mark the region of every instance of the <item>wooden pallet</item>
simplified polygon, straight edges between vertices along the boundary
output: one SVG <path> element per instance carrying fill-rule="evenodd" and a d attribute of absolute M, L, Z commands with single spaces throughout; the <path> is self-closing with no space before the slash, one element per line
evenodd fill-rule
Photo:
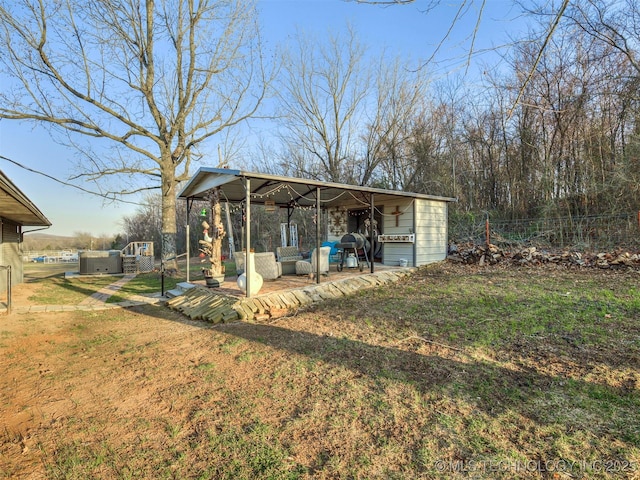
<path fill-rule="evenodd" d="M 238 301 L 237 297 L 221 294 L 202 286 L 196 286 L 188 290 L 183 294 L 167 301 L 166 305 L 170 308 L 179 311 L 192 319 L 207 321 L 213 323 L 219 323 L 237 320 L 240 318 L 235 308 Z"/>

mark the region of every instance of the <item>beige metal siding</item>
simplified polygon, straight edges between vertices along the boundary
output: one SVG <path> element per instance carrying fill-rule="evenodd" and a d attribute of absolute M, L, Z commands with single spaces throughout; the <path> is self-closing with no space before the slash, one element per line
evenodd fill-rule
<path fill-rule="evenodd" d="M 23 272 L 22 245 L 20 241 L 20 226 L 14 223 L 3 219 L 2 223 L 0 243 L 1 247 L 0 252 L 0 265 L 11 265 L 12 276 L 11 279 L 13 285 L 23 282 Z M 6 270 L 0 270 L 0 292 L 5 292 L 7 287 L 6 282 L 7 279 Z"/>
<path fill-rule="evenodd" d="M 415 225 L 416 233 L 416 266 L 418 266 L 446 259 L 448 247 L 448 231 L 447 226 L 448 208 L 448 204 L 444 202 L 429 200 L 416 199 L 415 205 L 416 215 L 416 221 Z"/>

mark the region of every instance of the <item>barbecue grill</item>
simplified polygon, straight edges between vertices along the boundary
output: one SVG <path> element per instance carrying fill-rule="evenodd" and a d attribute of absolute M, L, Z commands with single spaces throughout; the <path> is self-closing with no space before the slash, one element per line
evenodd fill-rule
<path fill-rule="evenodd" d="M 337 270 L 340 272 L 345 268 L 358 268 L 362 272 L 364 267 L 362 261 L 363 257 L 369 269 L 370 266 L 367 251 L 370 249 L 370 242 L 362 235 L 358 233 L 350 233 L 343 236 L 340 243 L 335 246 L 340 250 L 340 262 L 337 266 Z"/>

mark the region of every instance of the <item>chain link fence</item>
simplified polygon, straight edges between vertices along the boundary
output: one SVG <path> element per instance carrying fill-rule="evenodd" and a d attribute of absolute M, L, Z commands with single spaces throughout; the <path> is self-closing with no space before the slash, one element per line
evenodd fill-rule
<path fill-rule="evenodd" d="M 486 242 L 487 234 L 491 243 L 503 246 L 530 245 L 542 247 L 582 250 L 610 250 L 622 248 L 632 250 L 640 249 L 640 212 L 622 214 L 589 216 L 573 216 L 510 220 L 500 220 L 485 216 L 481 218 L 468 215 L 450 217 L 449 234 L 451 243 L 471 242 L 480 243 Z"/>

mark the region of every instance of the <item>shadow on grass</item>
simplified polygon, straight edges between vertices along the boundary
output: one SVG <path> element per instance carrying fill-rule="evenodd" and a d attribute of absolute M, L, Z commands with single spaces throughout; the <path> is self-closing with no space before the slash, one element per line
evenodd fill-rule
<path fill-rule="evenodd" d="M 112 276 L 105 276 L 85 279 L 81 280 L 64 278 L 63 274 L 55 274 L 45 277 L 40 277 L 36 280 L 30 281 L 31 285 L 39 285 L 34 291 L 30 298 L 35 301 L 41 303 L 48 303 L 52 302 L 56 304 L 75 304 L 85 298 L 87 298 L 104 288 L 116 282 L 119 278 Z"/>
<path fill-rule="evenodd" d="M 357 340 L 323 335 L 271 325 L 240 322 L 213 326 L 207 323 L 189 320 L 178 314 L 172 319 L 192 325 L 198 325 L 296 355 L 300 355 L 319 363 L 331 364 L 352 370 L 369 379 L 383 388 L 391 382 L 401 382 L 411 385 L 418 391 L 429 396 L 446 396 L 460 399 L 493 417 L 511 410 L 540 424 L 558 424 L 566 428 L 590 432 L 595 436 L 607 435 L 640 447 L 640 433 L 635 426 L 640 412 L 640 395 L 637 389 L 615 388 L 609 385 L 570 378 L 561 375 L 548 375 L 527 367 L 509 368 L 493 362 L 474 359 L 463 353 L 447 352 L 444 356 L 414 352 L 421 344 L 403 344 L 404 349 L 367 343 Z M 152 313 L 146 307 L 144 313 Z"/>

